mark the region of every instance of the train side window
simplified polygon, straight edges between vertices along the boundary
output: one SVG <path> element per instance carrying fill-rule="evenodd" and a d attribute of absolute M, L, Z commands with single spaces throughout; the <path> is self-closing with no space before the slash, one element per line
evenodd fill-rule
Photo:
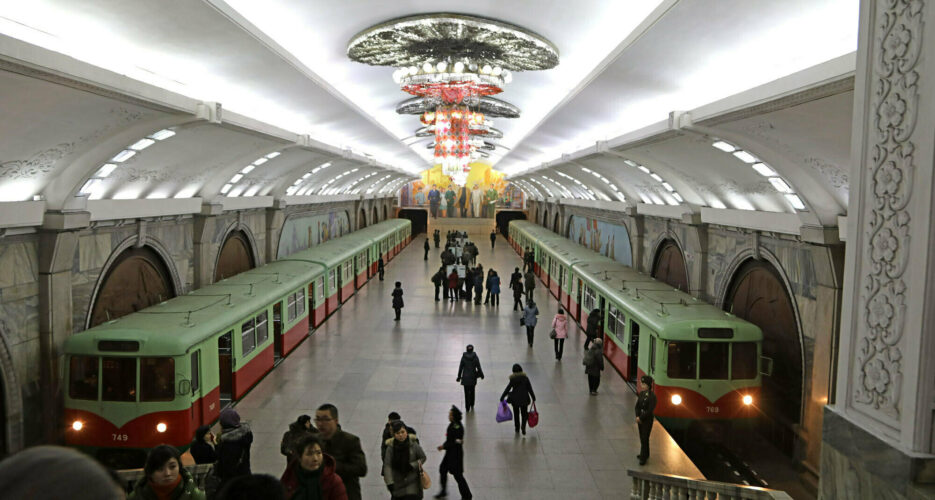
<path fill-rule="evenodd" d="M 296 299 L 295 294 L 291 294 L 288 296 L 287 317 L 287 321 L 292 322 L 296 317 Z"/>
<path fill-rule="evenodd" d="M 328 282 L 329 290 L 332 291 L 332 292 L 336 290 L 337 286 L 336 279 L 336 274 L 335 269 L 331 269 L 328 273 Z"/>
<path fill-rule="evenodd" d="M 728 380 L 729 360 L 729 343 L 707 342 L 699 342 L 700 361 L 699 368 L 699 378 L 703 379 L 724 380 Z"/>
<path fill-rule="evenodd" d="M 607 322 L 608 330 L 611 334 L 617 335 L 617 318 L 618 312 L 615 306 L 612 303 L 608 308 L 608 315 L 609 321 Z"/>
<path fill-rule="evenodd" d="M 626 320 L 625 316 L 622 311 L 618 311 L 618 314 L 616 320 L 617 325 L 616 328 L 616 334 L 618 338 L 624 337 L 626 332 Z"/>
<path fill-rule="evenodd" d="M 218 345 L 219 353 L 222 354 L 231 355 L 232 351 L 232 331 L 228 331 L 227 333 L 218 338 Z"/>
<path fill-rule="evenodd" d="M 740 379 L 754 379 L 757 375 L 757 346 L 755 342 L 738 342 L 732 344 L 731 369 L 731 378 L 735 380 Z"/>
<path fill-rule="evenodd" d="M 261 345 L 267 341 L 268 337 L 268 312 L 264 310 L 260 315 L 256 316 L 255 320 L 256 324 L 256 339 L 257 345 Z"/>
<path fill-rule="evenodd" d="M 697 346 L 695 342 L 668 342 L 668 355 L 667 374 L 669 378 L 684 379 L 696 379 Z"/>
<path fill-rule="evenodd" d="M 200 371 L 199 352 L 201 351 L 197 351 L 191 354 L 191 378 L 190 376 L 191 383 L 192 393 L 196 395 L 200 387 Z"/>
<path fill-rule="evenodd" d="M 99 358 L 95 356 L 72 356 L 70 360 L 69 381 L 69 396 L 73 399 L 98 400 L 99 374 Z"/>
<path fill-rule="evenodd" d="M 103 390 L 102 401 L 127 402 L 136 402 L 137 358 L 128 358 L 106 357 L 102 359 L 102 384 Z"/>
<path fill-rule="evenodd" d="M 296 317 L 302 316 L 306 308 L 306 304 L 304 287 L 295 293 L 296 299 L 295 298 L 296 310 Z"/>
<path fill-rule="evenodd" d="M 173 401 L 175 393 L 174 389 L 175 385 L 174 379 L 175 375 L 174 358 L 140 358 L 140 402 Z"/>
<path fill-rule="evenodd" d="M 251 318 L 242 324 L 241 338 L 242 342 L 242 355 L 246 355 L 253 351 L 256 345 L 254 323 L 255 319 Z"/>

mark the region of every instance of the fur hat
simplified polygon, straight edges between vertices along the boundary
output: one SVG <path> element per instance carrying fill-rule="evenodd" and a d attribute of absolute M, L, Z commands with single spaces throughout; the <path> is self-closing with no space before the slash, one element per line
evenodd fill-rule
<path fill-rule="evenodd" d="M 239 426 L 241 418 L 237 411 L 231 408 L 227 408 L 221 412 L 219 419 L 220 423 L 223 428 L 234 428 Z"/>

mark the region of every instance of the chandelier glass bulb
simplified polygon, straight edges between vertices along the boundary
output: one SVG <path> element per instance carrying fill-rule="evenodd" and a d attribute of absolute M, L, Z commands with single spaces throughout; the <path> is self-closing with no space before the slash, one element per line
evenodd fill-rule
<path fill-rule="evenodd" d="M 426 61 L 423 65 L 422 68 L 423 72 L 427 73 L 431 73 L 434 71 L 434 67 L 431 62 Z"/>
<path fill-rule="evenodd" d="M 465 67 L 465 64 L 461 61 L 457 61 L 454 65 L 454 72 L 457 73 L 462 73 Z"/>
<path fill-rule="evenodd" d="M 445 61 L 441 61 L 437 63 L 436 67 L 437 71 L 441 73 L 446 71 L 447 67 L 447 62 Z"/>

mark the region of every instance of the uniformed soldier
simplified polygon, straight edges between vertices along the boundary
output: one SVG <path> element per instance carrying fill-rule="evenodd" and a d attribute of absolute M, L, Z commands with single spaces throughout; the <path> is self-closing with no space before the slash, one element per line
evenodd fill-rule
<path fill-rule="evenodd" d="M 649 375 L 645 375 L 641 378 L 640 389 L 637 402 L 635 406 L 636 420 L 639 430 L 639 435 L 641 446 L 640 453 L 637 457 L 640 465 L 644 465 L 648 459 L 649 455 L 649 438 L 654 419 L 653 412 L 656 405 L 656 396 L 652 390 L 653 380 Z"/>

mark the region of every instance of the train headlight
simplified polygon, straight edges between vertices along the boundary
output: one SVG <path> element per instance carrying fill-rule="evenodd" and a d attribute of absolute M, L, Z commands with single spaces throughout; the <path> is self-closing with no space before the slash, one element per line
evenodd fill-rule
<path fill-rule="evenodd" d="M 749 395 L 744 395 L 742 399 L 743 404 L 748 406 L 753 404 L 753 397 Z"/>
<path fill-rule="evenodd" d="M 77 420 L 72 423 L 72 429 L 76 431 L 81 431 L 83 427 L 83 423 L 81 421 Z"/>
<path fill-rule="evenodd" d="M 156 425 L 156 429 L 159 433 L 163 433 L 166 432 L 167 428 L 167 424 L 161 422 Z"/>
<path fill-rule="evenodd" d="M 679 394 L 675 394 L 671 396 L 671 403 L 674 405 L 680 405 L 682 402 L 682 398 Z"/>

